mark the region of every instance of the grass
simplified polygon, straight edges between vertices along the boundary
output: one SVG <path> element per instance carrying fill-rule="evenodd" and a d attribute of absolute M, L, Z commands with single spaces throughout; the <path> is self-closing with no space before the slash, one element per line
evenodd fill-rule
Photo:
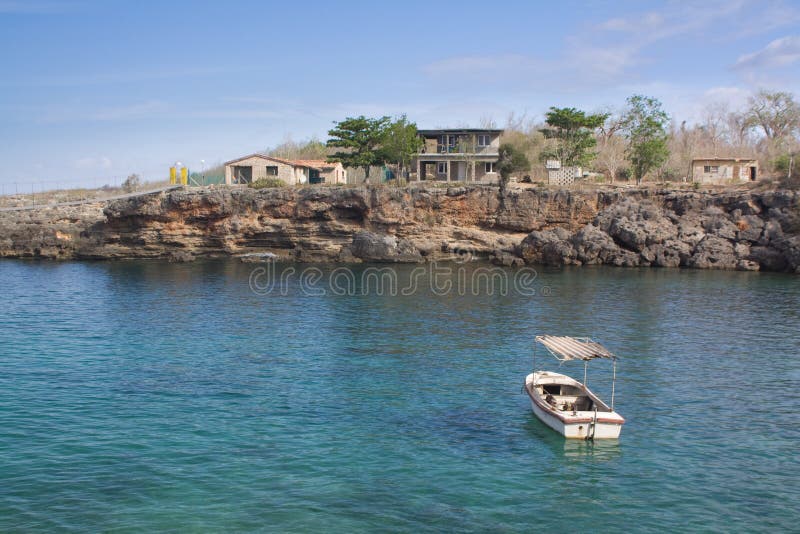
<path fill-rule="evenodd" d="M 33 205 L 48 205 L 73 202 L 100 200 L 130 193 L 121 186 L 116 187 L 107 185 L 102 187 L 93 189 L 86 188 L 56 189 L 30 193 L 24 193 L 0 196 L 0 207 L 21 207 Z M 142 183 L 136 190 L 143 191 L 169 186 L 168 180 Z"/>

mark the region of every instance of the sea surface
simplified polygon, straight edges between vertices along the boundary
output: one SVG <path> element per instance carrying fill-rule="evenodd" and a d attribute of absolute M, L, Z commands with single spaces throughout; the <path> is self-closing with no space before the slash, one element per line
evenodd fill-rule
<path fill-rule="evenodd" d="M 174 264 L 155 262 L 50 263 L 0 260 L 0 531 L 158 531 L 429 532 L 638 531 L 797 531 L 800 519 L 800 277 L 780 274 L 591 267 L 529 271 L 523 284 L 516 271 L 471 263 L 451 265 L 449 275 L 411 266 L 358 266 L 349 271 L 331 266 L 270 265 L 271 271 L 233 261 Z M 615 407 L 627 420 L 618 442 L 567 441 L 535 419 L 521 385 L 531 369 L 535 334 L 592 336 L 619 355 Z M 611 366 L 601 360 L 589 366 L 589 387 L 609 399 Z M 536 367 L 559 370 L 558 363 L 539 349 Z M 560 371 L 582 378 L 582 364 L 563 364 Z"/>

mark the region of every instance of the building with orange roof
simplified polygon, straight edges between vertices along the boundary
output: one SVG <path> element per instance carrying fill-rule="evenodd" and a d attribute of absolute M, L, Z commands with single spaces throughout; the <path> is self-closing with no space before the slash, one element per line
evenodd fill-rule
<path fill-rule="evenodd" d="M 340 162 L 329 162 L 325 160 L 290 160 L 256 153 L 232 160 L 225 163 L 225 183 L 229 185 L 248 184 L 263 179 L 277 178 L 289 185 L 297 185 L 326 183 L 333 184 L 346 183 L 346 171 Z"/>

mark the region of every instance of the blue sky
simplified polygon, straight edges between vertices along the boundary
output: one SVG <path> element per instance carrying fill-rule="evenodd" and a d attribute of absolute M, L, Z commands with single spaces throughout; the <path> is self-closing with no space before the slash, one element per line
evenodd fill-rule
<path fill-rule="evenodd" d="M 792 91 L 800 97 L 800 3 L 787 1 L 711 0 L 700 2 L 569 1 L 549 2 L 392 2 L 177 2 L 0 0 L 0 184 L 27 183 L 100 184 L 118 181 L 134 171 L 151 180 L 165 178 L 170 164 L 181 160 L 193 169 L 271 147 L 288 139 L 325 138 L 332 121 L 353 115 L 395 115 L 404 112 L 421 127 L 478 125 L 487 118 L 503 126 L 510 112 L 540 119 L 549 106 L 574 106 L 590 110 L 621 107 L 627 95 L 642 93 L 660 98 L 674 118 L 697 120 L 708 103 L 723 102 L 737 109 L 757 87 Z"/>

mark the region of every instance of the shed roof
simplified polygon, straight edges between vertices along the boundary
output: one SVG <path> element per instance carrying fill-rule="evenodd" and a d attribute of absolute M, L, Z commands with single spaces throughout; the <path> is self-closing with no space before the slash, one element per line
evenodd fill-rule
<path fill-rule="evenodd" d="M 293 165 L 292 161 L 279 158 L 260 153 L 255 153 L 245 156 L 241 157 L 225 162 L 224 165 L 228 165 L 232 164 L 248 159 L 255 158 L 259 158 L 273 161 L 289 165 Z"/>
<path fill-rule="evenodd" d="M 224 165 L 231 165 L 241 161 L 253 158 L 259 158 L 295 167 L 302 167 L 321 171 L 327 168 L 334 168 L 337 163 L 331 163 L 324 160 L 290 160 L 259 153 L 255 153 L 225 162 Z"/>
<path fill-rule="evenodd" d="M 703 161 L 729 162 L 737 163 L 740 162 L 753 162 L 757 160 L 756 158 L 752 157 L 715 157 L 701 157 L 693 158 L 692 162 Z"/>
<path fill-rule="evenodd" d="M 294 164 L 311 168 L 316 168 L 321 170 L 328 169 L 332 169 L 338 166 L 340 162 L 330 162 L 326 160 L 294 160 Z"/>
<path fill-rule="evenodd" d="M 447 134 L 499 134 L 503 133 L 503 129 L 470 128 L 469 128 L 456 128 L 452 129 L 430 129 L 418 130 L 418 134 L 425 136 Z"/>

